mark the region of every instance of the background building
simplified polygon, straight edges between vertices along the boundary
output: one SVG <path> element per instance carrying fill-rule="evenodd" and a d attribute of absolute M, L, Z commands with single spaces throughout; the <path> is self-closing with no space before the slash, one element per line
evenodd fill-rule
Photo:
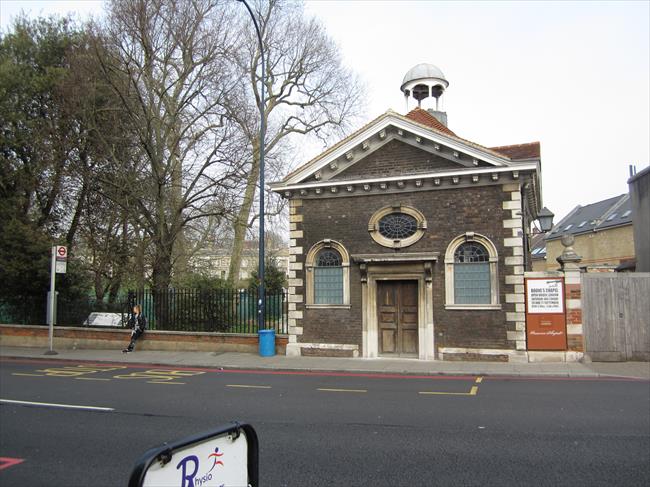
<path fill-rule="evenodd" d="M 212 277 L 218 277 L 223 279 L 227 279 L 231 260 L 231 253 L 230 248 L 204 248 L 193 256 L 190 262 L 191 268 Z M 257 241 L 246 241 L 244 247 L 238 279 L 241 286 L 251 277 L 252 273 L 258 269 L 258 252 Z M 289 265 L 289 251 L 288 247 L 273 247 L 265 249 L 267 257 L 274 259 L 278 267 L 288 275 Z"/>
<path fill-rule="evenodd" d="M 586 205 L 576 207 L 553 227 L 544 240 L 537 238 L 531 252 L 534 270 L 553 270 L 559 267 L 557 258 L 564 250 L 560 240 L 563 234 L 572 234 L 575 239 L 574 250 L 582 257 L 581 266 L 590 272 L 603 271 L 614 271 L 618 266 L 633 263 L 635 257 L 631 201 L 628 193 Z"/>
<path fill-rule="evenodd" d="M 529 246 L 531 253 L 531 265 L 530 267 L 532 271 L 543 271 L 547 270 L 546 259 L 546 244 L 545 240 L 547 233 L 536 232 L 531 236 Z"/>
<path fill-rule="evenodd" d="M 630 204 L 632 211 L 632 217 L 634 225 L 634 244 L 636 256 L 636 272 L 650 272 L 650 166 L 632 176 L 628 179 L 630 199 Z"/>

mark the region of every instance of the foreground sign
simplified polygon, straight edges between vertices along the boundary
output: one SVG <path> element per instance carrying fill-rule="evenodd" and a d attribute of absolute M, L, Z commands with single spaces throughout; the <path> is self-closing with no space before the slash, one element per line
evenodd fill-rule
<path fill-rule="evenodd" d="M 527 350 L 566 350 L 566 326 L 564 301 L 564 283 L 563 278 L 529 278 L 525 279 L 526 287 L 526 312 Z"/>
<path fill-rule="evenodd" d="M 133 469 L 129 482 L 129 487 L 258 487 L 258 443 L 257 436 L 251 425 L 234 423 L 223 427 L 155 448 L 146 452 Z"/>

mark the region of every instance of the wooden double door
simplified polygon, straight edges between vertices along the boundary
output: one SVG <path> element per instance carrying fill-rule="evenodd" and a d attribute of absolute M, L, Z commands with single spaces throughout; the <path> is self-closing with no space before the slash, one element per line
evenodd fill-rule
<path fill-rule="evenodd" d="M 377 309 L 379 336 L 379 354 L 387 356 L 418 356 L 418 281 L 377 281 Z"/>

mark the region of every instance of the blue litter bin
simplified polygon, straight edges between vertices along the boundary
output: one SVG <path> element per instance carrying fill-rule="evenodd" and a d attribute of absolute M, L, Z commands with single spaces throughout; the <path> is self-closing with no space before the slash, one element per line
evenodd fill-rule
<path fill-rule="evenodd" d="M 258 331 L 259 341 L 259 355 L 265 357 L 270 357 L 275 355 L 275 329 L 267 329 Z"/>

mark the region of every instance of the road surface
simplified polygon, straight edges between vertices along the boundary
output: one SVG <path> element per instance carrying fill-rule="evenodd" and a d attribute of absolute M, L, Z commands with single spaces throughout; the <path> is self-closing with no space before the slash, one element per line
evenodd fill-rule
<path fill-rule="evenodd" d="M 235 420 L 253 424 L 259 436 L 261 486 L 342 486 L 527 485 L 650 486 L 650 382 L 637 380 L 413 376 L 243 371 L 144 365 L 117 365 L 22 359 L 2 359 L 0 375 L 0 486 L 125 486 L 135 460 L 148 448 Z"/>

